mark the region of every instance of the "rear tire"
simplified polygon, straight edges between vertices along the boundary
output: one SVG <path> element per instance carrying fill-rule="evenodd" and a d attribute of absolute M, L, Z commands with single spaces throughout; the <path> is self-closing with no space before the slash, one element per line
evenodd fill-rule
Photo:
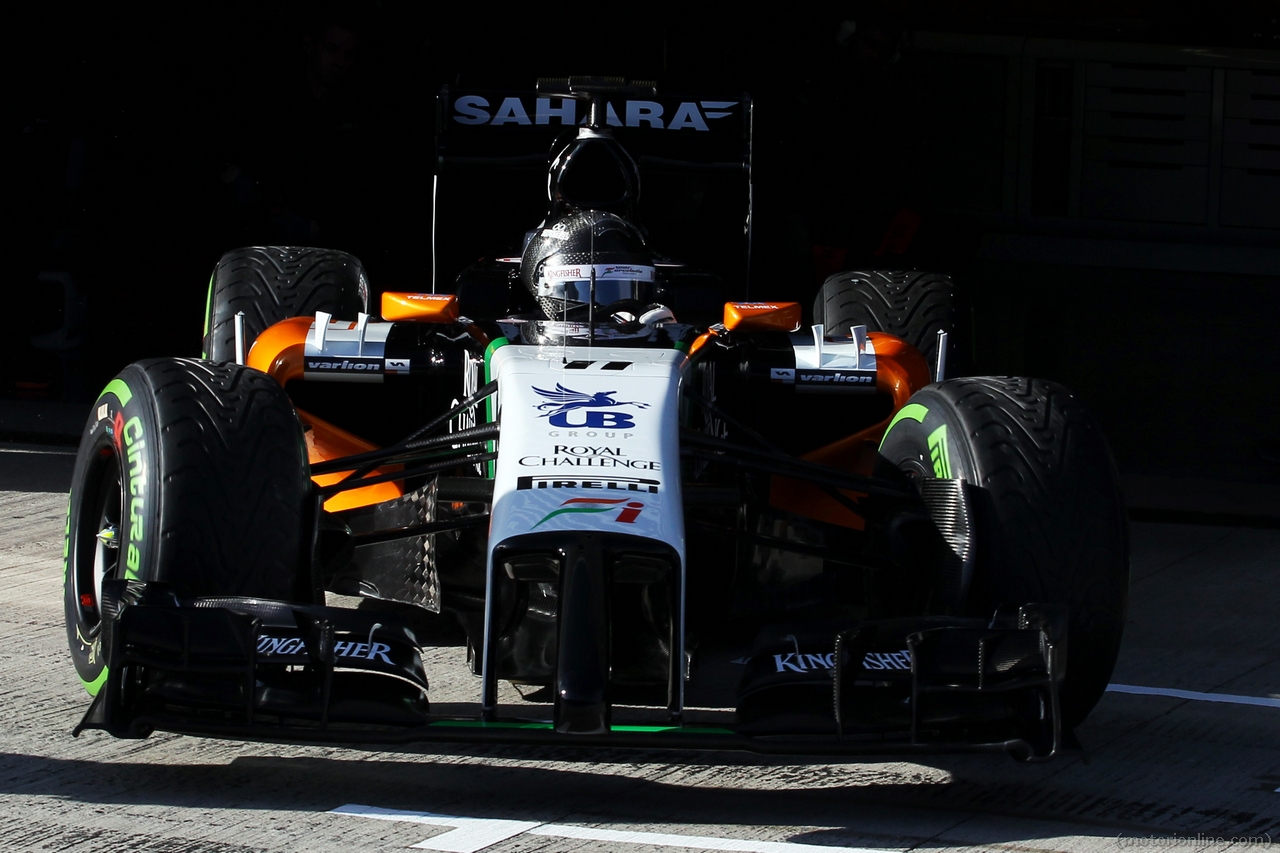
<path fill-rule="evenodd" d="M 973 512 L 975 568 L 966 608 L 970 615 L 989 618 L 1000 604 L 1063 603 L 1068 607 L 1067 666 L 1062 695 L 1063 722 L 1073 727 L 1083 720 L 1104 693 L 1116 661 L 1126 614 L 1129 582 L 1128 527 L 1115 466 L 1099 426 L 1077 398 L 1059 384 L 1033 379 L 982 377 L 946 381 L 917 392 L 889 426 L 880 449 L 883 462 L 916 478 L 947 477 L 965 480 Z"/>
<path fill-rule="evenodd" d="M 369 288 L 363 267 L 355 257 L 344 252 L 324 249 L 291 247 L 247 247 L 228 252 L 221 258 L 212 277 L 207 302 L 203 356 L 213 361 L 229 362 L 235 359 L 234 317 L 239 311 L 245 314 L 245 354 L 258 335 L 271 325 L 290 317 L 311 315 L 322 310 L 339 319 L 355 319 L 357 314 L 368 310 Z"/>
<path fill-rule="evenodd" d="M 310 602 L 315 600 L 309 564 L 308 520 L 312 510 L 302 427 L 284 390 L 267 375 L 240 366 L 179 359 L 154 359 L 131 365 L 109 383 L 95 404 L 78 451 L 69 504 L 64 551 L 64 598 L 68 639 L 78 674 L 92 695 L 107 677 L 100 642 L 99 602 L 104 578 L 123 578 L 170 583 L 180 597 L 230 595 Z"/>
<path fill-rule="evenodd" d="M 841 272 L 827 278 L 814 302 L 814 324 L 825 324 L 827 332 L 846 334 L 852 326 L 865 325 L 868 330 L 893 334 L 915 347 L 925 357 L 933 377 L 937 362 L 937 336 L 940 329 L 949 333 L 947 375 L 956 375 L 955 356 L 964 351 L 956 342 L 957 296 L 955 282 L 946 274 L 926 271 L 866 270 Z"/>

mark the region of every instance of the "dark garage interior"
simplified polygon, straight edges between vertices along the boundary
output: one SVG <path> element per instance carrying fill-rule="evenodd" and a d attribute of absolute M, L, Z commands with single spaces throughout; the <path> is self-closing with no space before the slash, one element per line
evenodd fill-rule
<path fill-rule="evenodd" d="M 726 284 L 732 295 L 811 302 L 824 273 L 859 267 L 934 269 L 952 274 L 965 289 L 969 319 L 957 332 L 963 371 L 1040 376 L 1063 382 L 1085 399 L 1106 427 L 1133 511 L 1280 518 L 1280 402 L 1268 386 L 1280 363 L 1272 327 L 1280 296 L 1280 26 L 1271 3 L 1103 3 L 825 3 L 790 12 L 647 4 L 622 12 L 526 10 L 510 16 L 400 2 L 317 4 L 275 2 L 110 7 L 52 4 L 26 10 L 15 44 L 17 76 L 4 126 L 14 182 L 3 278 L 12 317 L 0 369 L 0 440 L 75 444 L 88 405 L 106 381 L 132 360 L 159 355 L 198 355 L 207 278 L 221 253 L 242 244 L 310 244 L 343 248 L 363 259 L 375 289 L 448 291 L 457 269 L 432 253 L 438 90 L 530 90 L 536 77 L 585 73 L 657 80 L 660 93 L 753 97 L 751 266 Z M 464 205 L 435 214 L 455 228 L 482 232 L 503 217 Z M 701 197 L 689 220 L 724 212 Z M 520 235 L 492 233 L 495 252 Z"/>

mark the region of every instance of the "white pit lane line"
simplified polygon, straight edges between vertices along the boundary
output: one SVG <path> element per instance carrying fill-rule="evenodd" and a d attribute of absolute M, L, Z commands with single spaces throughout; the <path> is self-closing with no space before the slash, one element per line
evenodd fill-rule
<path fill-rule="evenodd" d="M 378 820 L 418 823 L 431 826 L 454 827 L 451 831 L 440 834 L 414 845 L 410 848 L 444 851 L 451 853 L 474 853 L 539 826 L 539 822 L 496 819 L 484 819 L 452 816 L 423 812 L 400 810 L 353 804 L 348 804 L 332 810 L 330 814 L 340 814 Z"/>
<path fill-rule="evenodd" d="M 348 803 L 328 813 L 378 820 L 417 823 L 432 826 L 452 827 L 451 831 L 431 837 L 408 848 L 463 853 L 476 853 L 490 846 L 522 834 L 578 840 L 595 841 L 701 850 L 734 851 L 738 853 L 888 853 L 884 850 L 807 844 L 632 831 L 623 831 L 505 819 L 486 819 L 444 815 L 427 812 L 390 809 Z"/>
<path fill-rule="evenodd" d="M 329 813 L 379 820 L 417 823 L 430 826 L 450 827 L 451 831 L 440 834 L 413 845 L 410 849 L 445 851 L 449 853 L 477 853 L 495 844 L 523 834 L 577 840 L 701 850 L 734 851 L 738 853 L 887 853 L 880 849 L 846 847 L 634 831 L 624 831 L 517 820 L 476 818 L 348 804 L 335 809 Z M 1280 708 L 1280 698 L 1222 694 L 1111 683 L 1105 690 L 1114 693 L 1169 697 L 1178 699 L 1274 708 Z"/>
<path fill-rule="evenodd" d="M 1111 684 L 1105 689 L 1109 692 L 1137 695 L 1147 695 L 1162 696 L 1187 700 L 1267 707 L 1280 708 L 1280 698 L 1257 697 L 1231 694 L 1208 693 L 1166 688 L 1158 688 L 1119 684 Z"/>

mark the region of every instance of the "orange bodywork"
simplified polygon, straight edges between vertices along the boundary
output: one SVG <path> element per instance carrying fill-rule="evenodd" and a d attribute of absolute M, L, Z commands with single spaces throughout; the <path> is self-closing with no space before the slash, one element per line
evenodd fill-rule
<path fill-rule="evenodd" d="M 848 437 L 806 453 L 800 458 L 844 471 L 873 474 L 878 444 L 894 413 L 903 408 L 913 393 L 931 382 L 928 364 L 918 351 L 898 337 L 871 331 L 868 336 L 875 350 L 877 363 L 876 392 L 889 395 L 893 402 L 889 417 Z M 303 377 L 305 341 L 314 320 L 308 316 L 282 320 L 259 335 L 248 355 L 248 366 L 266 372 L 282 384 Z M 776 476 L 771 481 L 770 502 L 774 507 L 825 522 L 862 530 L 864 519 L 806 481 Z M 376 445 L 300 409 L 299 418 L 308 428 L 306 436 L 309 461 L 313 464 L 379 449 Z M 736 311 L 738 328 L 792 330 L 798 322 L 798 303 L 727 303 L 725 309 L 726 325 Z M 379 503 L 403 496 L 403 482 L 393 481 L 339 493 L 325 501 L 325 509 L 335 511 Z M 340 482 L 349 472 L 338 472 L 312 478 L 319 486 Z M 402 466 L 383 466 L 375 472 L 380 475 L 402 470 Z M 693 351 L 703 345 L 712 333 L 706 333 L 693 343 Z M 862 495 L 845 489 L 844 494 L 855 501 Z"/>
<path fill-rule="evenodd" d="M 889 417 L 848 437 L 803 454 L 802 459 L 845 471 L 870 475 L 874 470 L 879 443 L 891 419 L 907 402 L 913 393 L 931 382 L 929 367 L 923 356 L 913 347 L 895 336 L 871 331 L 868 335 L 876 353 L 876 391 L 891 396 L 893 403 Z M 861 517 L 809 483 L 776 475 L 771 481 L 770 502 L 774 507 L 820 521 L 861 530 L 865 525 Z M 842 490 L 844 494 L 855 501 L 864 495 L 854 491 Z"/>
<path fill-rule="evenodd" d="M 419 321 L 437 323 L 454 323 L 459 317 L 458 299 L 456 295 L 397 292 L 385 292 L 381 299 L 381 316 L 386 321 Z"/>
<path fill-rule="evenodd" d="M 724 304 L 723 324 L 729 330 L 768 330 L 790 332 L 798 330 L 802 319 L 802 311 L 799 303 L 791 302 L 761 303 L 754 302 L 746 303 L 729 302 Z"/>
<path fill-rule="evenodd" d="M 690 347 L 689 354 L 692 355 L 702 348 L 714 335 L 714 333 L 710 331 L 703 333 L 696 338 Z"/>
<path fill-rule="evenodd" d="M 298 410 L 299 419 L 309 428 L 305 433 L 309 461 L 313 464 L 378 449 L 376 445 L 302 410 Z M 331 512 L 375 504 L 400 497 L 405 493 L 401 481 L 391 481 L 338 493 L 327 499 L 323 507 Z M 319 486 L 329 485 L 343 480 L 351 472 L 336 472 L 312 477 L 313 481 Z M 372 473 L 383 474 L 401 470 L 403 466 L 382 466 Z"/>
<path fill-rule="evenodd" d="M 303 378 L 305 340 L 314 321 L 312 317 L 295 317 L 276 323 L 257 337 L 246 359 L 248 366 L 266 373 L 284 386 L 290 381 Z M 307 428 L 305 435 L 309 462 L 313 464 L 378 449 L 376 445 L 298 408 L 298 417 Z M 339 493 L 327 499 L 324 504 L 325 510 L 334 511 L 366 506 L 403 496 L 403 484 L 397 480 Z M 336 472 L 311 478 L 318 486 L 325 486 L 341 481 L 350 472 Z M 384 466 L 373 473 L 384 474 L 402 470 L 402 466 Z"/>
<path fill-rule="evenodd" d="M 314 321 L 312 317 L 295 317 L 284 320 L 269 327 L 258 336 L 245 359 L 248 366 L 266 373 L 274 378 L 284 387 L 288 381 L 302 378 L 304 369 L 304 351 L 306 338 Z"/>
<path fill-rule="evenodd" d="M 765 330 L 791 332 L 798 330 L 802 320 L 802 311 L 799 303 L 788 302 L 765 303 L 761 302 L 741 303 L 729 302 L 724 304 L 723 323 L 726 330 Z M 691 356 L 704 346 L 717 332 L 707 331 L 698 336 L 691 345 L 689 353 Z"/>

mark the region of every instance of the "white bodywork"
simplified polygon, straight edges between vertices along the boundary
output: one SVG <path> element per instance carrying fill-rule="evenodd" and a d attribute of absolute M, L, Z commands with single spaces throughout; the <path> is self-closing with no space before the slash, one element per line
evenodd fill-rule
<path fill-rule="evenodd" d="M 360 313 L 356 321 L 335 320 L 327 313 L 317 312 L 304 344 L 304 377 L 332 381 L 382 382 L 385 373 L 409 373 L 408 360 L 384 359 L 384 352 L 387 338 L 394 324 L 390 322 L 371 322 L 368 314 Z"/>
<path fill-rule="evenodd" d="M 770 380 L 795 385 L 800 392 L 875 392 L 876 362 L 875 351 L 865 326 L 853 326 L 847 337 L 827 338 L 822 324 L 811 327 L 811 334 L 794 333 L 790 336 L 795 354 L 795 368 L 774 368 Z"/>
<path fill-rule="evenodd" d="M 507 345 L 492 352 L 489 375 L 499 382 L 498 415 L 502 423 L 491 512 L 490 549 L 512 536 L 539 531 L 572 530 L 621 532 L 659 540 L 677 549 L 683 564 L 685 549 L 679 465 L 679 394 L 684 353 L 674 349 Z"/>

